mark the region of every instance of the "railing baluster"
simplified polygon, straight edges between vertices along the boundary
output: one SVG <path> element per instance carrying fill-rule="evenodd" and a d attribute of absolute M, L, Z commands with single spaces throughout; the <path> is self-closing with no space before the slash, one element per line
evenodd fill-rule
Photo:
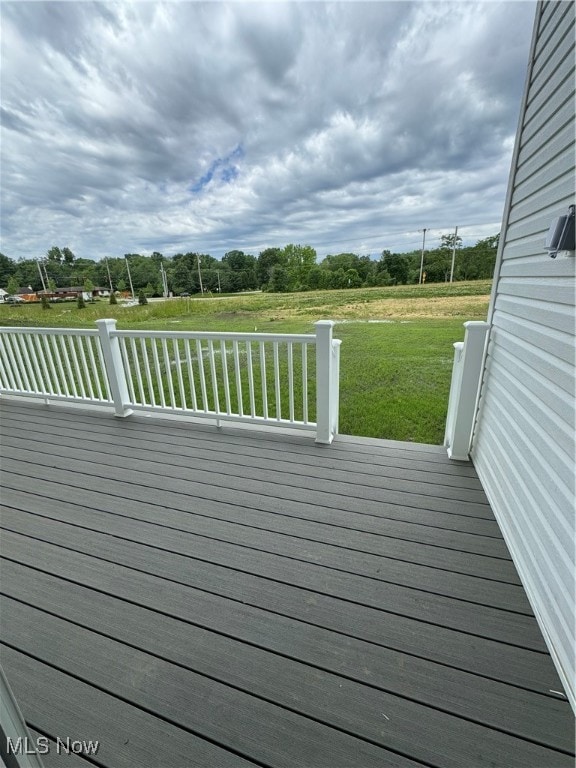
<path fill-rule="evenodd" d="M 139 397 L 139 403 L 143 405 L 146 403 L 140 363 L 136 342 L 134 338 L 130 338 L 130 346 L 131 356 L 136 375 Z M 135 391 L 131 390 L 132 403 L 135 404 L 138 402 L 136 396 Z M 130 385 L 133 383 L 133 374 L 132 372 L 129 379 Z"/>
<path fill-rule="evenodd" d="M 86 392 L 78 359 L 76 348 L 75 340 L 76 336 L 69 336 L 68 339 L 68 345 L 71 349 L 72 353 L 72 359 L 82 399 L 86 399 Z"/>
<path fill-rule="evenodd" d="M 274 369 L 275 391 L 276 421 L 281 421 L 281 401 L 280 380 L 279 357 L 279 342 L 273 342 L 273 353 Z"/>
<path fill-rule="evenodd" d="M 268 419 L 268 401 L 267 392 L 266 369 L 265 344 L 261 341 L 259 344 L 260 357 L 261 379 L 263 406 L 263 415 L 265 419 Z"/>
<path fill-rule="evenodd" d="M 207 390 L 202 347 L 201 340 L 197 339 L 196 343 L 197 355 L 197 362 L 199 367 L 201 390 L 203 406 L 203 410 L 206 414 L 209 412 L 207 394 Z"/>
<path fill-rule="evenodd" d="M 222 367 L 225 396 L 226 410 L 227 415 L 231 415 L 231 407 L 230 394 L 229 379 L 227 359 L 227 349 L 225 340 L 221 340 L 220 349 L 221 349 Z"/>
<path fill-rule="evenodd" d="M 108 402 L 112 402 L 113 400 L 109 379 L 108 378 L 102 345 L 100 337 L 98 335 L 94 340 L 100 368 L 99 371 L 103 381 L 105 390 L 105 395 Z"/>
<path fill-rule="evenodd" d="M 293 355 L 293 343 L 288 341 L 287 348 L 288 380 L 289 394 L 289 419 L 292 424 L 295 418 L 294 397 L 294 378 Z"/>
<path fill-rule="evenodd" d="M 19 340 L 18 336 L 14 335 L 10 340 L 13 345 L 13 351 L 17 366 L 17 371 L 23 386 L 24 391 L 32 392 L 32 390 L 20 349 Z"/>
<path fill-rule="evenodd" d="M 153 363 L 156 376 L 156 380 L 158 385 L 160 400 L 162 408 L 166 408 L 166 404 L 160 366 L 159 361 L 156 339 L 152 337 L 152 349 Z"/>
<path fill-rule="evenodd" d="M 45 385 L 45 390 L 46 394 L 53 394 L 53 386 L 48 368 L 46 364 L 45 356 L 40 345 L 40 336 L 34 334 L 31 338 L 31 342 L 42 371 L 42 378 Z"/>
<path fill-rule="evenodd" d="M 127 348 L 126 339 L 120 336 L 118 338 L 119 346 L 125 374 L 125 378 L 127 383 L 130 401 L 133 405 L 136 401 L 135 392 L 133 384 L 133 375 Z M 133 365 L 138 369 L 137 361 Z"/>
<path fill-rule="evenodd" d="M 16 391 L 18 390 L 18 384 L 15 375 L 16 372 L 12 354 L 9 343 L 9 336 L 1 334 L 0 339 L 2 344 L 1 349 L 1 355 L 3 360 L 5 359 L 8 364 L 6 368 L 6 372 L 10 386 L 10 388 Z"/>
<path fill-rule="evenodd" d="M 156 406 L 156 402 L 153 384 L 151 374 L 148 352 L 148 348 L 146 345 L 146 340 L 142 337 L 141 342 L 142 355 L 144 362 L 145 368 L 145 372 L 148 389 L 148 393 L 150 398 L 150 402 L 146 402 L 143 404 L 149 405 Z"/>
<path fill-rule="evenodd" d="M 246 341 L 247 352 L 248 374 L 249 395 L 250 403 L 250 414 L 253 419 L 256 415 L 255 402 L 254 379 L 253 369 L 252 350 L 252 345 L 250 341 Z"/>
<path fill-rule="evenodd" d="M 45 354 L 53 381 L 53 389 L 54 393 L 60 396 L 65 396 L 61 385 L 61 381 L 55 366 L 54 363 L 54 349 L 50 342 L 50 337 L 43 335 L 39 338 L 41 338 Z"/>
<path fill-rule="evenodd" d="M 309 424 L 308 417 L 308 377 L 307 368 L 308 346 L 307 342 L 302 344 L 302 376 L 303 410 L 303 421 L 305 424 Z"/>
<path fill-rule="evenodd" d="M 100 372 L 94 354 L 94 337 L 92 336 L 85 337 L 89 358 L 97 393 L 97 396 L 100 401 L 104 400 L 100 377 Z"/>
<path fill-rule="evenodd" d="M 85 337 L 81 336 L 77 336 L 77 342 L 80 354 L 80 357 L 89 395 L 92 400 L 96 399 L 95 397 L 91 374 L 86 357 L 84 343 Z"/>
<path fill-rule="evenodd" d="M 54 338 L 58 340 L 57 346 L 60 346 L 60 353 L 63 359 L 65 371 L 65 381 L 67 393 L 68 396 L 72 396 L 78 398 L 78 393 L 71 368 L 65 340 L 63 336 L 60 335 Z M 71 391 L 72 395 L 69 394 Z"/>
<path fill-rule="evenodd" d="M 171 363 L 168 351 L 167 342 L 165 338 L 161 338 L 162 346 L 162 350 L 164 362 L 165 369 L 167 376 L 168 387 L 170 399 L 170 403 L 173 410 L 176 408 L 174 388 L 172 373 L 171 368 Z"/>
<path fill-rule="evenodd" d="M 3 341 L 0 337 L 0 388 L 4 390 L 10 390 L 15 388 L 10 384 L 10 380 L 8 374 L 9 367 L 5 367 L 4 362 L 5 358 Z"/>
<path fill-rule="evenodd" d="M 186 398 L 181 367 L 182 363 L 179 351 L 179 339 L 173 339 L 173 347 L 179 391 L 180 397 L 180 406 L 183 410 L 187 410 Z"/>
<path fill-rule="evenodd" d="M 235 374 L 236 389 L 238 408 L 238 412 L 241 417 L 244 415 L 242 389 L 239 354 L 238 341 L 234 339 L 233 344 L 233 350 Z"/>
<path fill-rule="evenodd" d="M 31 346 L 31 339 L 29 334 L 22 334 L 21 338 L 23 350 L 25 350 L 25 358 L 30 375 L 30 379 L 37 393 L 44 394 L 45 388 L 42 380 L 42 376 L 39 368 L 34 350 Z"/>
<path fill-rule="evenodd" d="M 56 335 L 50 335 L 48 338 L 52 353 L 52 359 L 55 360 L 59 375 L 59 385 L 66 397 L 72 397 L 71 389 L 67 378 L 65 368 L 62 362 L 62 356 L 64 351 L 62 343 L 58 344 L 59 337 Z"/>
<path fill-rule="evenodd" d="M 214 402 L 214 409 L 215 413 L 220 414 L 220 407 L 218 389 L 218 384 L 216 376 L 216 371 L 214 351 L 214 347 L 212 339 L 208 339 L 209 360 Z"/>
<path fill-rule="evenodd" d="M 190 345 L 190 340 L 185 338 L 184 343 L 185 354 L 186 356 L 187 370 L 189 379 L 193 410 L 196 412 L 199 410 L 198 407 L 194 375 Z"/>

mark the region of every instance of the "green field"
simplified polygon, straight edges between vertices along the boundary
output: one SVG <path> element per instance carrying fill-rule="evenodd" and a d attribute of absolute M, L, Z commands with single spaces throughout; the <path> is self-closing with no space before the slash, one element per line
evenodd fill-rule
<path fill-rule="evenodd" d="M 490 288 L 489 280 L 447 285 L 439 284 L 285 294 L 256 294 L 169 300 L 135 307 L 110 306 L 104 299 L 79 310 L 74 303 L 54 304 L 48 312 L 37 305 L 18 306 L 0 305 L 0 325 L 71 327 L 92 327 L 97 318 L 115 317 L 121 329 L 191 330 L 290 333 L 311 333 L 316 319 L 336 320 L 335 337 L 342 339 L 341 360 L 340 433 L 439 444 L 443 438 L 453 355 L 452 343 L 464 339 L 463 321 L 486 319 Z"/>

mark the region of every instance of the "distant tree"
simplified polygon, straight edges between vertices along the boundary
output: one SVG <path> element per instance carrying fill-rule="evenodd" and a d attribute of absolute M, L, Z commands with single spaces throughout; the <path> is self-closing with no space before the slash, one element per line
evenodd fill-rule
<path fill-rule="evenodd" d="M 194 284 L 192 278 L 192 274 L 184 259 L 179 260 L 171 275 L 171 283 L 175 292 L 178 294 L 184 292 L 192 292 L 194 289 Z"/>
<path fill-rule="evenodd" d="M 0 254 L 0 286 L 5 286 L 11 276 L 15 273 L 16 269 L 16 264 L 8 257 L 1 253 Z"/>
<path fill-rule="evenodd" d="M 454 234 L 441 234 L 441 243 L 440 248 L 447 249 L 451 252 L 453 248 L 454 244 Z M 458 235 L 456 238 L 456 248 L 461 247 L 462 243 L 462 238 Z"/>
<path fill-rule="evenodd" d="M 73 264 L 75 257 L 74 253 L 67 247 L 65 247 L 61 250 L 61 254 L 63 259 L 65 263 L 69 265 Z"/>
<path fill-rule="evenodd" d="M 346 286 L 344 287 L 352 288 L 356 288 L 361 286 L 363 282 L 356 269 L 350 269 L 345 272 Z"/>
<path fill-rule="evenodd" d="M 110 294 L 109 303 L 111 305 L 116 305 L 117 303 L 117 299 L 114 291 L 113 290 Z"/>
<path fill-rule="evenodd" d="M 51 306 L 48 297 L 44 294 L 41 299 L 41 305 L 43 310 L 50 310 Z"/>
<path fill-rule="evenodd" d="M 148 304 L 148 300 L 144 291 L 142 288 L 139 292 L 138 299 L 138 303 L 141 305 L 146 305 Z"/>
<path fill-rule="evenodd" d="M 77 299 L 77 308 L 80 309 L 84 309 L 87 307 L 86 306 L 82 293 L 79 293 Z"/>
<path fill-rule="evenodd" d="M 286 267 L 289 273 L 291 285 L 297 289 L 302 286 L 307 285 L 308 275 L 311 270 L 316 264 L 317 253 L 311 246 L 305 245 L 306 246 L 290 244 L 283 249 Z"/>
<path fill-rule="evenodd" d="M 90 295 L 90 301 L 94 301 L 93 293 L 94 287 L 94 285 L 92 281 L 88 278 L 86 279 L 85 279 L 83 287 L 84 291 Z"/>
<path fill-rule="evenodd" d="M 62 252 L 59 247 L 53 246 L 47 251 L 46 256 L 48 261 L 60 263 L 63 258 Z"/>
<path fill-rule="evenodd" d="M 286 257 L 282 248 L 268 248 L 259 253 L 256 269 L 259 286 L 263 286 L 269 283 L 271 279 L 271 275 L 272 271 L 275 266 L 285 266 L 286 262 Z"/>
<path fill-rule="evenodd" d="M 408 281 L 409 265 L 408 260 L 404 254 L 393 254 L 387 250 L 383 250 L 380 261 L 378 265 L 378 271 L 383 271 L 387 272 L 392 281 L 397 284 L 406 284 Z"/>
<path fill-rule="evenodd" d="M 286 267 L 279 264 L 276 264 L 271 270 L 268 288 L 271 292 L 289 292 L 291 283 L 289 271 Z"/>
<path fill-rule="evenodd" d="M 19 287 L 19 283 L 17 279 L 13 276 L 11 276 L 8 281 L 6 291 L 7 289 L 8 294 L 13 295 L 18 293 Z"/>
<path fill-rule="evenodd" d="M 55 281 L 54 278 L 48 278 L 47 285 L 48 290 L 52 292 L 55 292 L 57 286 Z"/>

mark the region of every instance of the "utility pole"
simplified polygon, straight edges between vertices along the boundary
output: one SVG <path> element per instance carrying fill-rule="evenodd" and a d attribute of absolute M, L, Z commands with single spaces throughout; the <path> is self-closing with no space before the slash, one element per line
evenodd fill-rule
<path fill-rule="evenodd" d="M 114 291 L 111 276 L 107 257 L 105 257 L 105 261 L 109 282 L 110 288 L 110 292 L 113 293 Z"/>
<path fill-rule="evenodd" d="M 134 300 L 134 291 L 130 272 L 128 259 L 126 255 L 125 257 L 125 261 L 126 263 L 128 276 L 130 285 L 131 291 L 132 300 Z"/>
<path fill-rule="evenodd" d="M 452 257 L 450 277 L 450 283 L 453 283 L 453 278 L 455 262 L 455 258 L 457 242 L 458 226 L 456 226 L 455 229 L 453 246 L 452 253 Z"/>
<path fill-rule="evenodd" d="M 160 270 L 162 282 L 163 292 L 163 297 L 165 298 L 169 297 L 168 296 L 167 277 L 163 264 L 161 261 L 160 266 Z"/>
<path fill-rule="evenodd" d="M 46 292 L 46 285 L 44 277 L 41 266 L 40 260 L 37 260 L 38 271 L 39 271 L 42 284 L 44 292 L 45 290 Z"/>
<path fill-rule="evenodd" d="M 202 281 L 200 265 L 200 256 L 198 253 L 197 258 L 197 263 L 198 269 L 199 281 L 201 293 L 202 294 L 204 293 Z"/>
<path fill-rule="evenodd" d="M 221 291 L 220 275 L 220 271 L 218 270 L 217 269 L 218 287 L 218 292 L 220 295 Z"/>
<path fill-rule="evenodd" d="M 424 228 L 423 231 L 423 239 L 422 244 L 421 259 L 419 279 L 419 284 L 422 284 L 423 276 L 424 250 L 425 252 L 425 240 L 427 229 L 428 228 Z"/>

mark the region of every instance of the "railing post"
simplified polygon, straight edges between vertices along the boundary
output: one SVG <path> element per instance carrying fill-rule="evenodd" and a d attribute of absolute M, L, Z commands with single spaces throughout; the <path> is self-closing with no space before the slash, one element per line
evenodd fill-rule
<path fill-rule="evenodd" d="M 482 321 L 470 321 L 465 323 L 465 338 L 463 343 L 454 344 L 455 353 L 444 444 L 450 459 L 466 461 L 469 457 L 482 373 L 485 347 L 490 324 Z"/>
<path fill-rule="evenodd" d="M 101 319 L 96 321 L 110 390 L 112 397 L 116 416 L 123 417 L 128 416 L 134 412 L 129 407 L 130 400 L 118 338 L 113 334 L 116 330 L 116 319 Z"/>
<path fill-rule="evenodd" d="M 332 335 L 334 322 L 327 320 L 315 322 L 316 337 L 316 443 L 330 444 L 334 436 L 334 415 L 338 404 L 334 402 L 335 396 L 334 385 L 335 359 Z"/>

